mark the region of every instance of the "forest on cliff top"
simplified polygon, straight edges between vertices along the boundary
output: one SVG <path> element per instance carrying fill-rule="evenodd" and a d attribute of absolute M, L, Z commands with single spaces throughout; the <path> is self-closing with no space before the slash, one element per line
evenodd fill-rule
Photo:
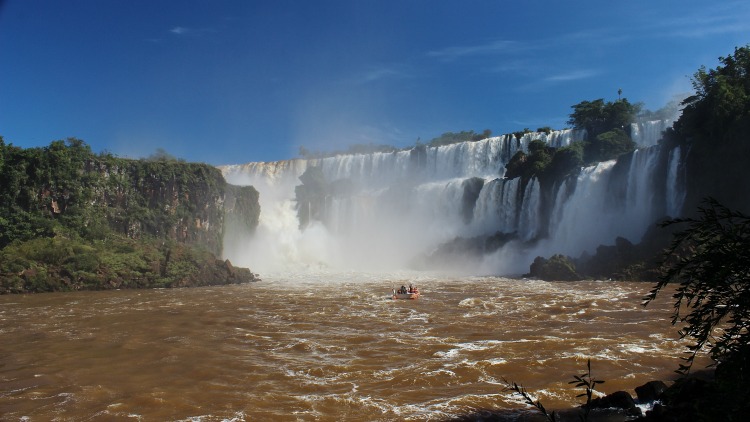
<path fill-rule="evenodd" d="M 141 160 L 122 159 L 106 153 L 94 154 L 88 145 L 77 139 L 54 141 L 48 147 L 23 149 L 7 144 L 0 136 L 0 293 L 34 292 L 89 289 L 171 287 L 250 281 L 255 277 L 249 270 L 236 268 L 220 259 L 225 228 L 228 222 L 251 231 L 257 224 L 259 215 L 258 194 L 253 188 L 228 185 L 216 168 L 204 164 L 188 163 L 162 156 Z"/>

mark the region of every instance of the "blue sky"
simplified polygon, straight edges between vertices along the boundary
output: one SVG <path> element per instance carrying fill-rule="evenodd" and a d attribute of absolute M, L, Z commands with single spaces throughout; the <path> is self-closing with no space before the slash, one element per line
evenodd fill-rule
<path fill-rule="evenodd" d="M 659 109 L 676 95 L 691 90 L 690 77 L 702 64 L 710 68 L 736 48 L 750 43 L 750 1 L 565 1 L 289 0 L 247 1 L 133 0 L 0 0 L 0 133 L 7 142 L 23 147 L 44 146 L 55 140 L 74 136 L 87 142 L 96 153 L 105 150 L 124 157 L 146 157 L 161 148 L 178 157 L 217 165 L 295 158 L 301 145 L 311 150 L 344 149 L 355 142 L 412 146 L 418 138 L 425 142 L 447 131 L 490 129 L 496 134 L 546 126 L 565 128 L 571 106 L 583 100 L 616 99 L 619 88 L 631 102 L 643 102 L 648 109 Z"/>

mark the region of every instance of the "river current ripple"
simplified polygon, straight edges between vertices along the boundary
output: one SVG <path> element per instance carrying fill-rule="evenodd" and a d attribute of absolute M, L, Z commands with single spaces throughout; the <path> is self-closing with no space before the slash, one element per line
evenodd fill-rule
<path fill-rule="evenodd" d="M 518 397 L 504 389 L 503 378 L 522 384 L 549 408 L 573 407 L 581 400 L 568 382 L 583 372 L 588 358 L 604 392 L 629 391 L 651 379 L 670 380 L 684 348 L 670 322 L 670 294 L 666 292 L 645 309 L 640 302 L 652 285 L 632 282 L 549 282 L 488 277 L 452 278 L 400 274 L 378 275 L 340 273 L 273 277 L 248 285 L 184 289 L 57 293 L 0 297 L 0 414 L 4 420 L 253 421 L 273 420 L 338 421 L 443 420 L 479 409 L 524 409 Z M 391 301 L 390 290 L 414 282 L 424 294 L 418 301 Z"/>

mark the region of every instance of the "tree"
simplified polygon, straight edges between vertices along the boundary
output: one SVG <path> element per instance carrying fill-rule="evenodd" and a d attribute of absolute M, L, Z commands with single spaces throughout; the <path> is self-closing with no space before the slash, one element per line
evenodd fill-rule
<path fill-rule="evenodd" d="M 562 180 L 566 177 L 577 172 L 583 165 L 583 143 L 579 142 L 574 142 L 568 146 L 560 148 L 556 150 L 549 165 L 545 171 L 545 177 L 550 180 Z"/>
<path fill-rule="evenodd" d="M 5 145 L 4 140 L 2 136 L 0 136 L 0 174 L 2 174 L 5 158 Z"/>
<path fill-rule="evenodd" d="M 728 368 L 723 374 L 740 380 L 747 386 L 750 366 L 750 217 L 739 212 L 729 210 L 710 197 L 704 201 L 705 205 L 699 208 L 699 218 L 672 219 L 661 225 L 688 224 L 688 228 L 675 234 L 672 244 L 666 253 L 663 265 L 664 272 L 658 283 L 645 299 L 645 304 L 649 304 L 668 283 L 678 283 L 675 297 L 672 324 L 685 323 L 679 332 L 681 338 L 690 338 L 695 342 L 689 346 L 689 355 L 680 366 L 679 372 L 688 373 L 698 352 L 707 348 L 711 357 L 721 367 Z"/>
<path fill-rule="evenodd" d="M 631 152 L 636 148 L 635 142 L 629 137 L 625 131 L 619 128 L 616 128 L 600 134 L 594 139 L 584 143 L 584 158 L 585 162 L 590 163 L 605 161 L 617 158 L 620 155 Z"/>
<path fill-rule="evenodd" d="M 708 71 L 703 67 L 693 76 L 693 83 L 696 93 L 683 101 L 684 108 L 681 117 L 674 124 L 674 141 L 689 146 L 691 151 L 687 159 L 689 189 L 685 206 L 695 210 L 702 199 L 709 196 L 734 209 L 750 212 L 750 184 L 736 182 L 746 179 L 746 162 L 750 152 L 750 143 L 747 135 L 750 130 L 750 45 L 735 49 L 734 54 L 720 59 L 721 65 Z"/>
<path fill-rule="evenodd" d="M 534 140 L 529 143 L 528 148 L 529 154 L 519 151 L 511 158 L 506 166 L 504 177 L 510 179 L 522 177 L 525 182 L 536 176 L 542 185 L 546 186 L 561 180 L 577 172 L 583 164 L 583 155 L 584 145 L 580 142 L 575 142 L 568 146 L 559 148 L 548 147 L 542 140 Z"/>
<path fill-rule="evenodd" d="M 571 107 L 575 110 L 570 115 L 569 123 L 576 129 L 585 129 L 587 132 L 588 139 L 593 139 L 597 136 L 603 133 L 617 128 L 624 129 L 630 124 L 636 121 L 636 117 L 641 109 L 641 104 L 632 104 L 626 98 L 613 102 L 605 102 L 603 98 L 592 101 L 584 101 Z"/>
<path fill-rule="evenodd" d="M 677 126 L 681 129 L 691 129 L 706 136 L 715 138 L 717 135 L 725 133 L 726 128 L 739 120 L 746 119 L 750 110 L 750 45 L 740 48 L 735 48 L 734 55 L 719 58 L 722 65 L 710 70 L 701 67 L 694 75 L 692 83 L 696 94 L 684 100 L 683 115 L 686 120 Z M 693 123 L 693 128 L 685 128 L 685 123 Z"/>
<path fill-rule="evenodd" d="M 150 161 L 175 162 L 180 160 L 168 152 L 164 148 L 158 147 L 156 151 L 149 156 L 146 160 Z"/>
<path fill-rule="evenodd" d="M 510 179 L 521 176 L 526 182 L 533 177 L 542 175 L 552 159 L 552 154 L 553 148 L 547 147 L 546 143 L 540 140 L 532 140 L 528 146 L 528 155 L 522 151 L 519 151 L 511 158 L 506 167 L 505 177 Z"/>

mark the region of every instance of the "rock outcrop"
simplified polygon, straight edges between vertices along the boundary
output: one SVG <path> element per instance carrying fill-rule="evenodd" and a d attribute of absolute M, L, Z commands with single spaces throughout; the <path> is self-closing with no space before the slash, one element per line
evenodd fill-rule
<path fill-rule="evenodd" d="M 0 136 L 0 279 L 0 293 L 116 288 L 173 287 L 253 281 L 258 278 L 248 270 L 236 268 L 220 258 L 228 225 L 250 232 L 257 226 L 260 212 L 258 193 L 252 186 L 239 187 L 227 184 L 220 171 L 209 165 L 162 158 L 143 160 L 122 159 L 108 154 L 94 154 L 81 140 L 54 141 L 49 147 L 24 149 L 4 144 Z"/>

